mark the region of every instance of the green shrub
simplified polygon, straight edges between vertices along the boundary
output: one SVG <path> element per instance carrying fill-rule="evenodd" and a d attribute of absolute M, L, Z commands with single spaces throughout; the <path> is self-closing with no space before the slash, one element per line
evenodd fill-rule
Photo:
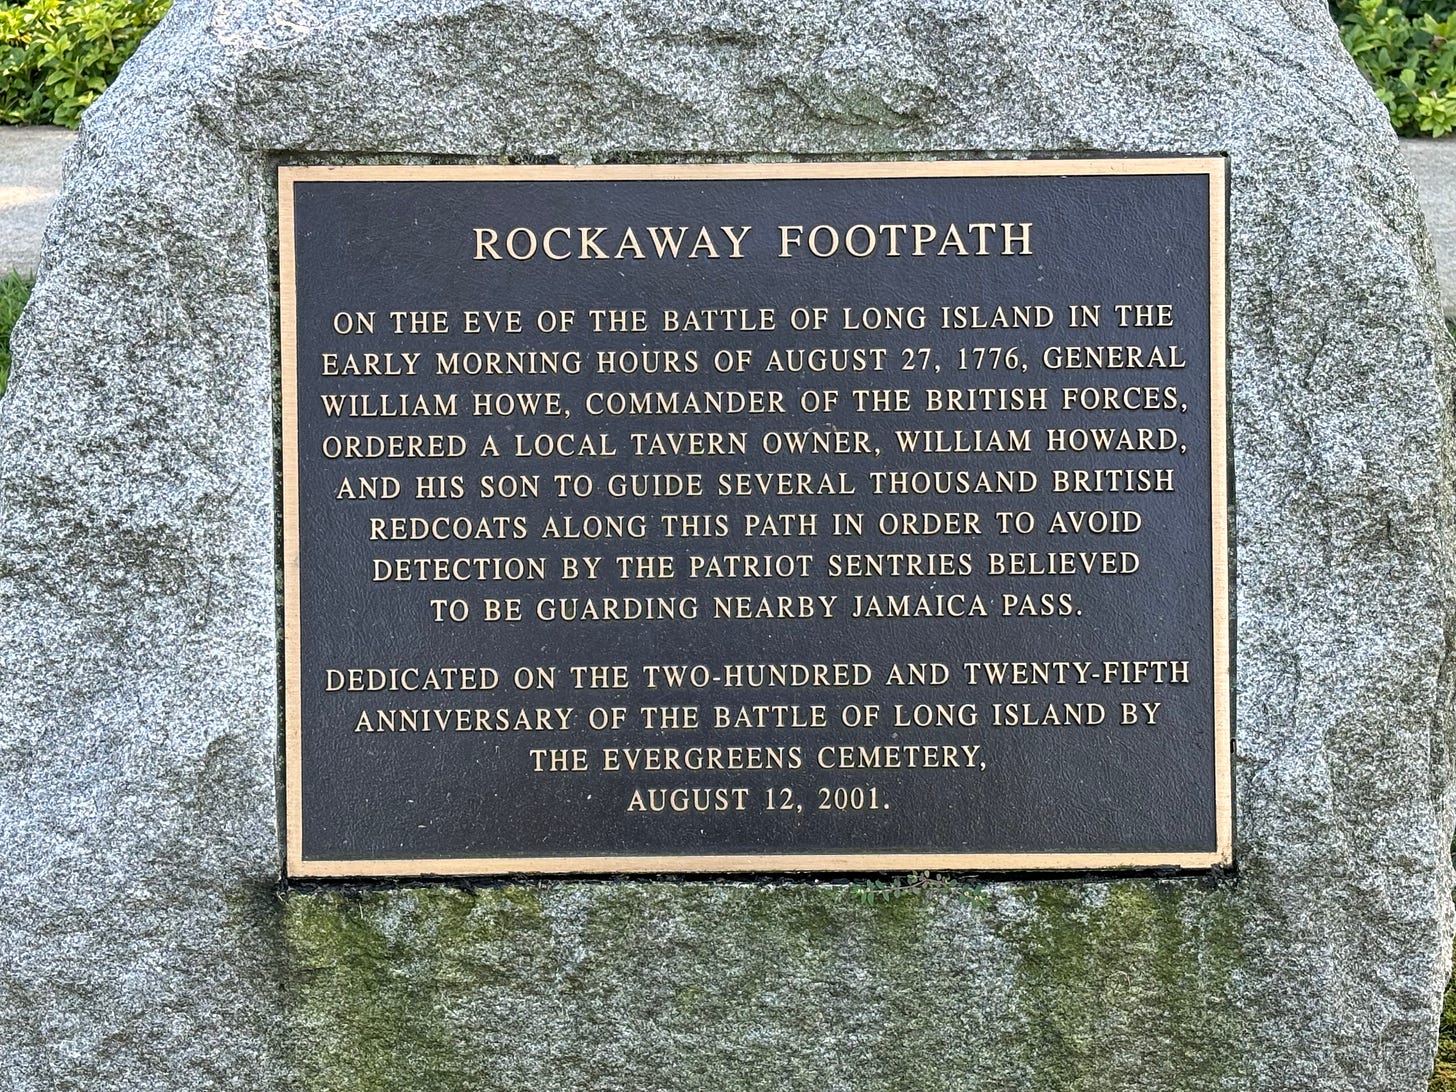
<path fill-rule="evenodd" d="M 32 280 L 15 272 L 11 272 L 0 278 L 0 397 L 4 394 L 8 382 L 10 367 L 9 339 L 11 331 L 29 297 L 33 284 Z"/>
<path fill-rule="evenodd" d="M 0 123 L 77 125 L 82 111 L 105 89 L 148 32 L 161 18 L 171 0 L 28 0 L 15 7 L 0 6 Z"/>
<path fill-rule="evenodd" d="M 1400 134 L 1441 136 L 1456 129 L 1456 0 L 1332 0 L 1330 7 L 1338 25 L 1343 42 L 1389 112 L 1393 125 Z"/>

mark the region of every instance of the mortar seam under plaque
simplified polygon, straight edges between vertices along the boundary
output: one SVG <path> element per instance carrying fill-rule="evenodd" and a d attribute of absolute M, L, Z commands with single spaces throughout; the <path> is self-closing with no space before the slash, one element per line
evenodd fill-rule
<path fill-rule="evenodd" d="M 547 167 L 333 165 L 279 168 L 286 859 L 292 878 L 569 873 L 1207 868 L 1232 863 L 1225 302 L 1226 161 L 1218 157 Z"/>

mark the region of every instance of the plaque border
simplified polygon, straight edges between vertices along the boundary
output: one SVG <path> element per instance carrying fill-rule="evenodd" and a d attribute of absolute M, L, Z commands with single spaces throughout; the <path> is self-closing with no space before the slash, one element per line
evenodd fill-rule
<path fill-rule="evenodd" d="M 1226 155 L 1173 156 L 952 160 L 782 161 L 743 163 L 566 165 L 400 165 L 338 164 L 282 165 L 278 167 L 278 236 L 282 513 L 285 877 L 291 879 L 411 878 L 476 876 L 618 874 L 949 871 L 962 872 L 1047 872 L 1176 869 L 1194 872 L 1233 865 L 1231 638 L 1229 527 L 1228 377 L 1226 356 L 1228 163 Z M 1209 178 L 1210 494 L 1211 498 L 1215 829 L 1216 844 L 1212 852 L 1058 852 L 974 853 L 922 852 L 703 854 L 327 860 L 305 859 L 302 852 L 302 739 L 300 563 L 297 421 L 297 313 L 293 185 L 304 181 L 537 181 L 803 179 L 860 179 L 906 177 L 1027 177 L 1148 176 L 1195 173 Z"/>

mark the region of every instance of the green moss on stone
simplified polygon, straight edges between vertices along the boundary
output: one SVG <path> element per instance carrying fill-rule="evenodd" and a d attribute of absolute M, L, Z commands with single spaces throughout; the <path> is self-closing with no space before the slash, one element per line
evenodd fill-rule
<path fill-rule="evenodd" d="M 455 1016 L 481 994 L 511 984 L 516 962 L 507 955 L 542 929 L 539 905 L 532 890 L 502 887 L 485 897 L 449 888 L 422 888 L 368 894 L 291 896 L 286 903 L 285 930 L 293 963 L 294 1042 L 299 1047 L 298 1070 L 315 1092 L 404 1092 L 426 1086 L 437 1092 L 480 1088 L 480 1074 L 488 1071 L 488 1060 L 478 1053 L 490 1039 L 462 1034 Z"/>
<path fill-rule="evenodd" d="M 1240 961 L 1238 917 L 1231 888 L 1207 889 L 1182 881 L 1124 881 L 1090 888 L 1052 884 L 1035 885 L 1026 895 L 1028 915 L 1011 914 L 1000 932 L 1017 957 L 1016 979 L 1029 1009 L 1038 1015 L 1027 1027 L 1034 1088 L 1091 1090 L 1106 1087 L 1168 1088 L 1217 1087 L 1236 1077 L 1238 1033 L 1231 978 Z"/>
<path fill-rule="evenodd" d="M 1238 958 L 1237 918 L 1229 892 L 1182 881 L 1067 885 L 1047 883 L 969 887 L 937 882 L 867 902 L 851 888 L 808 885 L 609 883 L 484 889 L 415 888 L 361 894 L 290 894 L 283 914 L 292 971 L 289 996 L 299 1069 L 310 1092 L 495 1089 L 879 1089 L 1169 1089 L 1236 1087 L 1237 1026 L 1229 979 Z"/>

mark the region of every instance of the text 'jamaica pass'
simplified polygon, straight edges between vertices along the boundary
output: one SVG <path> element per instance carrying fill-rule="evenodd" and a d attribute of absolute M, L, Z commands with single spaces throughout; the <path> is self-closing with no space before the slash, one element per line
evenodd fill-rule
<path fill-rule="evenodd" d="M 282 167 L 280 173 L 288 872 L 301 877 L 522 873 L 1207 868 L 1231 861 L 1226 409 L 1224 360 L 1225 162 L 1221 157 L 1009 161 L 575 167 Z"/>

